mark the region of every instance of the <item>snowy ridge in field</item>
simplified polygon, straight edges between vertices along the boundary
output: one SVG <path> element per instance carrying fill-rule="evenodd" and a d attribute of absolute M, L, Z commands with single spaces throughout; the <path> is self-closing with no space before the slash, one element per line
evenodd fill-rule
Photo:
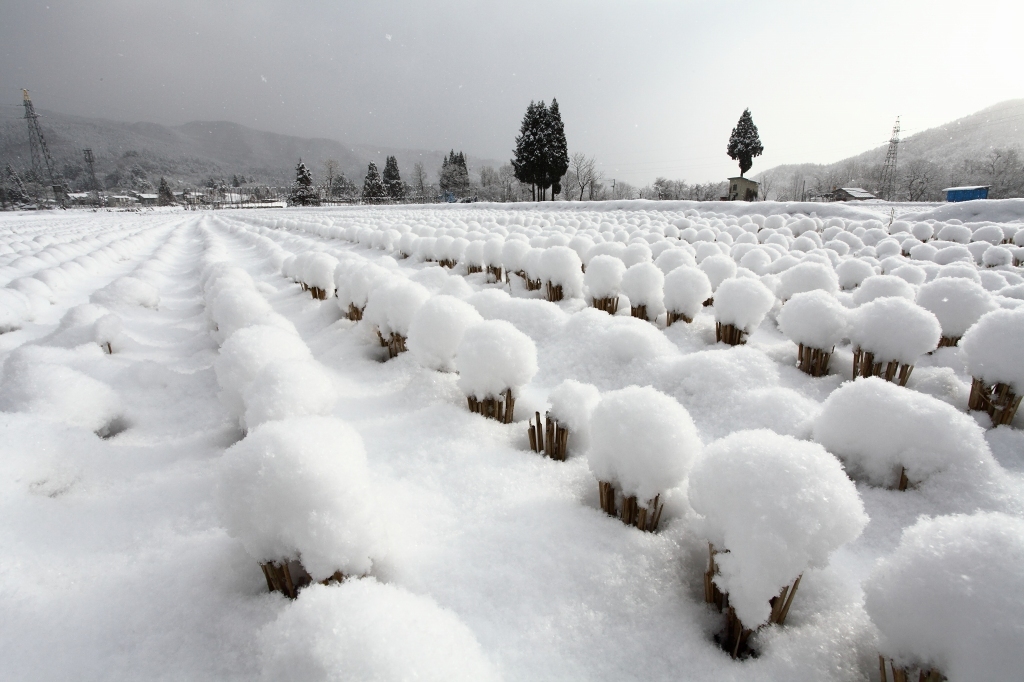
<path fill-rule="evenodd" d="M 909 596 L 947 590 L 952 604 L 972 604 L 945 570 L 928 565 L 927 533 L 943 532 L 942 555 L 997 587 L 1015 585 L 1024 569 L 1005 579 L 974 559 L 1020 548 L 998 538 L 1024 517 L 1024 412 L 995 429 L 987 412 L 967 409 L 976 373 L 1017 390 L 1024 340 L 1001 332 L 1024 326 L 1024 201 L 1006 200 L 892 216 L 881 206 L 664 202 L 344 208 L 202 214 L 3 216 L 0 220 L 0 320 L 2 472 L 0 671 L 10 679 L 281 679 L 408 679 L 534 679 L 876 680 L 879 652 L 909 666 L 939 665 L 951 679 L 996 679 L 977 669 L 983 645 L 958 635 L 946 612 Z M 722 555 L 715 585 L 732 594 L 758 656 L 735 661 L 713 641 L 725 620 L 703 597 L 710 541 Z M 645 501 L 657 494 L 664 507 L 658 533 L 645 533 L 605 514 L 599 506 L 598 477 Z M 351 577 L 340 585 L 309 587 L 293 602 L 268 589 L 257 561 L 301 560 L 318 580 L 338 570 Z M 528 449 L 526 421 L 547 411 L 569 430 L 567 461 L 553 461 Z M 979 600 L 969 620 L 1024 629 L 1020 600 Z M 515 395 L 515 420 L 508 425 L 469 412 L 467 398 L 496 398 Z M 877 363 L 912 367 L 904 382 L 851 377 L 865 352 Z M 765 626 L 771 596 L 801 577 L 785 624 Z M 821 377 L 799 371 L 799 347 L 830 354 Z M 716 327 L 735 326 L 744 344 L 716 343 Z M 972 527 L 988 528 L 984 547 L 964 544 Z M 1018 652 L 1002 654 L 1000 671 L 1024 664 Z"/>

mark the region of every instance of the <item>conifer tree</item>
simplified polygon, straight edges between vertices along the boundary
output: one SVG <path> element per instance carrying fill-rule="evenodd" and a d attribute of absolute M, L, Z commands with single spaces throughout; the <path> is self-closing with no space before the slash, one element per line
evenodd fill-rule
<path fill-rule="evenodd" d="M 451 149 L 449 156 L 443 160 L 439 178 L 439 185 L 442 192 L 449 192 L 458 197 L 467 196 L 470 185 L 468 170 L 465 155 L 461 151 L 457 154 Z"/>
<path fill-rule="evenodd" d="M 531 185 L 533 192 L 533 198 L 536 199 L 536 187 L 542 182 L 543 174 L 544 140 L 543 120 L 546 109 L 543 101 L 538 103 L 531 101 L 522 120 L 520 132 L 515 141 L 514 157 L 511 161 L 515 178 L 525 184 Z"/>
<path fill-rule="evenodd" d="M 563 122 L 561 118 L 557 100 L 553 98 L 551 105 L 547 110 L 546 131 L 547 152 L 545 156 L 546 176 L 544 186 L 552 186 L 552 198 L 561 191 L 560 183 L 561 179 L 567 172 L 569 165 L 569 160 Z"/>
<path fill-rule="evenodd" d="M 362 195 L 363 200 L 378 201 L 388 196 L 384 183 L 378 170 L 374 162 L 370 162 L 368 166 L 368 170 L 364 180 Z"/>
<path fill-rule="evenodd" d="M 172 205 L 176 203 L 174 195 L 165 178 L 161 176 L 159 183 L 157 204 L 163 206 Z"/>
<path fill-rule="evenodd" d="M 382 175 L 382 179 L 386 192 L 387 196 L 393 199 L 402 199 L 405 195 L 405 186 L 401 179 L 396 157 L 394 156 L 387 156 L 385 168 Z"/>
<path fill-rule="evenodd" d="M 757 128 L 753 121 L 748 107 L 742 114 L 737 124 L 732 131 L 728 144 L 727 153 L 730 158 L 739 162 L 742 177 L 752 166 L 752 159 L 761 155 L 763 151 Z"/>
<path fill-rule="evenodd" d="M 303 162 L 300 160 L 296 168 L 296 179 L 291 188 L 289 196 L 289 200 L 292 204 L 299 205 L 315 205 L 319 204 L 319 199 L 313 185 L 312 177 L 310 172 Z"/>

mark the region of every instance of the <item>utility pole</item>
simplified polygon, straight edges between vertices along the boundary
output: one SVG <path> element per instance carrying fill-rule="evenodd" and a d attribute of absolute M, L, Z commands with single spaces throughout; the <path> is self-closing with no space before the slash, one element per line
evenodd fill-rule
<path fill-rule="evenodd" d="M 39 116 L 35 112 L 27 89 L 23 89 L 23 103 L 25 110 L 24 118 L 28 121 L 30 152 L 33 171 L 37 178 L 43 179 L 42 168 L 45 163 L 47 174 L 55 199 L 63 207 L 65 203 L 65 193 L 62 182 L 58 182 L 59 174 L 55 173 L 53 160 L 49 152 L 38 121 Z"/>
<path fill-rule="evenodd" d="M 96 205 L 99 206 L 101 202 L 100 197 L 100 187 L 95 174 L 94 165 L 94 156 L 91 148 L 83 149 L 84 158 L 90 178 L 91 187 L 95 192 Z"/>
<path fill-rule="evenodd" d="M 897 158 L 900 130 L 900 121 L 898 116 L 894 125 L 882 172 L 880 187 L 880 192 L 884 200 L 889 201 L 895 200 L 895 186 L 896 180 Z"/>

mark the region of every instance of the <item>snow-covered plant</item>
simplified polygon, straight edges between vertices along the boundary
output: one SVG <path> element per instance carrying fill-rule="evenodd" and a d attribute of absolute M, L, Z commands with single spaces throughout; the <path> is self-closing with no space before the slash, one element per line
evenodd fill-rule
<path fill-rule="evenodd" d="M 696 512 L 703 517 L 702 525 L 712 548 L 712 558 L 705 579 L 707 601 L 717 601 L 727 612 L 727 628 L 718 641 L 735 657 L 743 654 L 750 632 L 765 623 L 783 624 L 802 575 L 809 568 L 824 567 L 835 550 L 858 537 L 868 522 L 860 497 L 838 460 L 818 445 L 765 430 L 739 431 L 709 445 L 689 476 L 689 501 Z"/>
<path fill-rule="evenodd" d="M 347 314 L 349 319 L 355 321 L 361 320 L 370 292 L 382 283 L 393 277 L 389 271 L 373 263 L 366 263 L 353 269 L 348 279 L 348 286 L 344 292 L 339 289 L 339 306 Z"/>
<path fill-rule="evenodd" d="M 827 375 L 829 361 L 835 345 L 847 337 L 849 327 L 848 310 L 832 295 L 820 289 L 794 294 L 781 308 L 777 320 L 780 329 L 787 338 L 798 345 L 798 366 L 801 371 L 816 377 Z"/>
<path fill-rule="evenodd" d="M 935 315 L 912 301 L 902 297 L 887 297 L 874 300 L 861 306 L 850 313 L 850 338 L 854 347 L 853 378 L 879 376 L 888 381 L 897 381 L 901 386 L 905 386 L 919 357 L 937 348 L 941 334 L 941 326 Z M 905 284 L 900 278 L 893 278 Z"/>
<path fill-rule="evenodd" d="M 759 279 L 745 278 L 732 278 L 723 282 L 715 292 L 716 340 L 731 345 L 739 345 L 745 343 L 745 336 L 752 332 L 761 323 L 776 301 L 775 295 Z"/>
<path fill-rule="evenodd" d="M 605 393 L 594 408 L 590 420 L 591 444 L 587 454 L 589 467 L 598 482 L 601 507 L 608 514 L 620 517 L 624 523 L 649 531 L 657 530 L 663 506 L 662 495 L 684 483 L 693 462 L 700 454 L 702 445 L 690 415 L 675 399 L 651 387 L 630 386 L 623 389 Z"/>
<path fill-rule="evenodd" d="M 334 273 L 338 265 L 338 260 L 331 255 L 321 252 L 315 252 L 308 254 L 301 254 L 308 257 L 302 262 L 300 275 L 306 289 L 310 291 L 314 299 L 323 300 L 334 296 L 335 288 Z"/>
<path fill-rule="evenodd" d="M 528 433 L 531 450 L 545 455 L 556 460 L 563 461 L 567 458 L 569 438 L 570 434 L 575 434 L 573 441 L 578 449 L 585 450 L 589 443 L 589 427 L 591 415 L 600 398 L 599 390 L 592 385 L 570 380 L 565 380 L 550 392 L 548 399 L 552 407 L 546 413 L 542 429 L 540 412 L 535 413 L 535 422 L 531 420 Z"/>
<path fill-rule="evenodd" d="M 799 293 L 820 290 L 830 294 L 836 294 L 839 289 L 839 278 L 831 266 L 815 262 L 805 262 L 794 266 L 781 273 L 779 277 L 778 297 L 784 302 Z"/>
<path fill-rule="evenodd" d="M 901 490 L 921 483 L 937 473 L 958 467 L 965 468 L 991 462 L 992 456 L 981 427 L 971 418 L 950 405 L 931 396 L 873 377 L 844 384 L 827 398 L 814 426 L 814 439 L 842 460 L 851 476 L 874 485 Z"/>
<path fill-rule="evenodd" d="M 354 429 L 337 419 L 312 416 L 265 422 L 225 452 L 218 490 L 221 519 L 229 535 L 241 541 L 247 552 L 261 564 L 270 591 L 279 591 L 294 599 L 303 584 L 336 580 L 368 573 L 378 549 L 379 535 L 375 499 L 371 492 L 362 439 Z"/>
<path fill-rule="evenodd" d="M 310 359 L 283 359 L 271 361 L 260 370 L 242 395 L 245 409 L 242 427 L 249 430 L 265 422 L 293 417 L 316 415 L 326 416 L 332 412 L 337 396 L 333 382 L 323 366 Z"/>
<path fill-rule="evenodd" d="M 667 312 L 666 327 L 681 320 L 687 323 L 691 323 L 704 304 L 712 295 L 711 283 L 703 270 L 685 265 L 681 265 L 672 270 L 665 277 L 664 288 L 664 304 Z"/>
<path fill-rule="evenodd" d="M 503 274 L 502 254 L 505 242 L 500 236 L 493 235 L 484 242 L 483 251 L 483 263 L 489 278 L 492 278 L 494 282 L 501 282 Z"/>
<path fill-rule="evenodd" d="M 653 322 L 664 308 L 664 284 L 665 276 L 659 267 L 650 262 L 640 262 L 627 268 L 622 277 L 622 291 L 630 300 L 632 316 L 644 320 Z"/>
<path fill-rule="evenodd" d="M 730 279 L 735 277 L 738 267 L 735 261 L 728 256 L 720 253 L 710 256 L 700 261 L 699 267 L 708 277 L 713 292 L 716 292 L 721 284 Z M 705 305 L 710 306 L 712 303 L 710 296 Z"/>
<path fill-rule="evenodd" d="M 903 279 L 892 275 L 873 275 L 864 279 L 853 295 L 853 300 L 856 305 L 860 306 L 882 298 L 893 297 L 898 297 L 913 301 L 917 295 L 913 286 Z"/>
<path fill-rule="evenodd" d="M 407 350 L 406 341 L 414 314 L 430 297 L 429 291 L 418 283 L 402 278 L 394 278 L 377 287 L 370 293 L 364 314 L 366 321 L 375 326 L 380 345 L 388 349 L 389 358 L 393 358 Z"/>
<path fill-rule="evenodd" d="M 455 356 L 455 365 L 459 375 L 459 385 L 466 396 L 470 411 L 510 424 L 514 419 L 515 392 L 530 381 L 537 372 L 537 352 L 533 341 L 507 321 L 499 320 L 489 320 L 472 325 L 465 330 Z"/>
<path fill-rule="evenodd" d="M 500 678 L 471 631 L 452 611 L 440 607 L 428 596 L 415 595 L 401 588 L 368 578 L 325 586 L 311 585 L 289 608 L 280 610 L 276 618 L 259 630 L 257 641 L 263 681 L 327 682 L 333 680 L 356 680 L 438 682 L 497 682 Z"/>
<path fill-rule="evenodd" d="M 471 241 L 466 247 L 464 256 L 464 260 L 467 274 L 473 274 L 482 272 L 484 264 L 484 242 L 480 241 Z"/>
<path fill-rule="evenodd" d="M 621 289 L 622 279 L 626 271 L 625 265 L 619 258 L 611 255 L 597 255 L 590 260 L 584 278 L 584 283 L 588 290 L 592 306 L 598 309 L 613 314 L 617 311 L 619 295 Z"/>
<path fill-rule="evenodd" d="M 1024 650 L 1019 646 L 1024 613 L 1024 520 L 1001 513 L 981 513 L 930 518 L 925 517 L 904 531 L 899 545 L 891 555 L 879 561 L 864 585 L 866 611 L 880 632 L 880 667 L 883 680 L 887 680 L 886 658 L 894 681 L 910 680 L 913 669 L 920 671 L 915 679 L 932 682 L 948 679 L 996 682 L 1018 679 L 1024 666 Z"/>
<path fill-rule="evenodd" d="M 505 273 L 506 282 L 508 282 L 510 273 L 518 275 L 526 279 L 524 270 L 525 264 L 525 259 L 531 248 L 528 242 L 517 239 L 506 239 L 502 247 L 501 256 L 502 265 Z"/>
<path fill-rule="evenodd" d="M 969 410 L 987 410 L 995 426 L 1011 424 L 1024 394 L 1024 310 L 1001 310 L 986 313 L 962 337 L 960 344 L 968 369 L 973 378 L 969 404 Z"/>
<path fill-rule="evenodd" d="M 566 246 L 554 246 L 544 250 L 540 258 L 540 266 L 547 289 L 547 300 L 553 302 L 561 300 L 565 297 L 578 298 L 582 297 L 584 278 L 581 261 L 576 251 Z"/>
<path fill-rule="evenodd" d="M 236 331 L 222 345 L 213 366 L 221 389 L 220 397 L 227 410 L 241 420 L 245 412 L 244 397 L 247 393 L 251 383 L 265 366 L 273 361 L 294 360 L 312 361 L 312 353 L 297 334 L 276 327 L 261 325 L 254 325 Z"/>
<path fill-rule="evenodd" d="M 981 316 L 997 307 L 991 295 L 978 283 L 967 279 L 943 277 L 922 285 L 917 294 L 917 304 L 934 314 L 941 325 L 942 333 L 938 347 L 956 346 L 962 336 Z"/>
<path fill-rule="evenodd" d="M 423 367 L 446 372 L 454 371 L 455 367 L 454 360 L 458 347 L 467 328 L 484 320 L 473 306 L 457 298 L 447 295 L 438 295 L 429 299 L 418 308 L 412 318 L 408 332 L 407 345 L 415 360 Z"/>
<path fill-rule="evenodd" d="M 523 259 L 523 266 L 521 272 L 525 282 L 526 288 L 529 291 L 541 290 L 543 284 L 543 270 L 541 267 L 541 258 L 545 252 L 545 249 L 539 248 L 531 248 L 525 255 Z"/>
<path fill-rule="evenodd" d="M 874 267 L 869 263 L 863 260 L 853 258 L 842 261 L 836 268 L 836 272 L 840 287 L 844 290 L 849 290 L 857 288 L 868 278 L 876 274 Z"/>

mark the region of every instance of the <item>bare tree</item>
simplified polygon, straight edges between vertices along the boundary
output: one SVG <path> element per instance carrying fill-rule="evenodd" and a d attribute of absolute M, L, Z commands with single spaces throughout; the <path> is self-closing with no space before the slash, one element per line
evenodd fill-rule
<path fill-rule="evenodd" d="M 570 170 L 575 177 L 575 184 L 579 191 L 579 200 L 582 201 L 586 190 L 597 180 L 596 161 L 594 157 L 588 157 L 584 154 L 580 152 L 575 152 L 570 159 Z"/>
<path fill-rule="evenodd" d="M 329 201 L 334 196 L 333 192 L 334 182 L 338 174 L 339 163 L 332 158 L 328 158 L 323 162 L 325 174 L 326 195 Z"/>
<path fill-rule="evenodd" d="M 422 197 L 428 193 L 427 191 L 428 177 L 422 162 L 415 162 L 411 178 L 411 185 L 417 195 Z"/>
<path fill-rule="evenodd" d="M 923 159 L 913 159 L 900 168 L 899 181 L 901 192 L 910 202 L 924 201 L 928 200 L 929 196 L 937 196 L 939 187 L 935 184 L 941 174 L 941 170 L 937 164 Z"/>
<path fill-rule="evenodd" d="M 770 195 L 774 188 L 775 182 L 775 176 L 770 173 L 763 173 L 759 179 L 759 184 L 760 200 L 765 201 L 769 200 Z"/>

